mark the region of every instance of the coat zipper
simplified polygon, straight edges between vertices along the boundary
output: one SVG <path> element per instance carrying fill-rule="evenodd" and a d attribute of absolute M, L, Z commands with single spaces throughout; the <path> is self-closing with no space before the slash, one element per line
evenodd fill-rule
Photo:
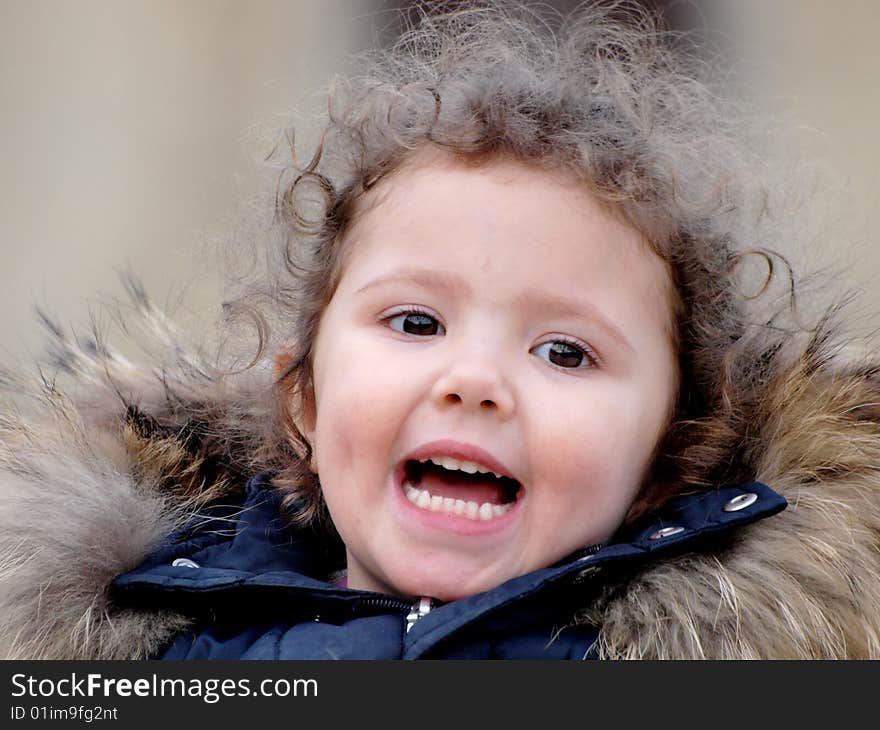
<path fill-rule="evenodd" d="M 428 597 L 421 597 L 418 601 L 412 604 L 410 611 L 406 618 L 406 634 L 410 631 L 417 621 L 422 618 L 430 612 L 434 606 L 433 598 Z"/>
<path fill-rule="evenodd" d="M 413 603 L 389 597 L 369 597 L 361 600 L 359 604 L 382 608 L 393 609 L 403 612 L 407 612 L 406 619 L 406 633 L 408 633 L 418 620 L 425 616 L 435 607 L 435 603 L 433 599 L 428 597 L 421 597 Z"/>

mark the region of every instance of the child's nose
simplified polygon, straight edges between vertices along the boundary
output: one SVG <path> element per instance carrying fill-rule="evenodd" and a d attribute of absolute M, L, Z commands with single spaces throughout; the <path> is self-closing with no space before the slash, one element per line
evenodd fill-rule
<path fill-rule="evenodd" d="M 477 361 L 455 363 L 436 382 L 432 390 L 432 401 L 441 408 L 455 407 L 468 409 L 477 412 L 495 413 L 499 419 L 506 420 L 515 412 L 515 400 L 512 390 L 498 369 Z"/>

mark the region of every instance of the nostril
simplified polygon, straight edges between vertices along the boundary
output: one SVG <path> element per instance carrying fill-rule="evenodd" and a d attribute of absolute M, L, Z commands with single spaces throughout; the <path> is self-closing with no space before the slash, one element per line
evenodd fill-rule
<path fill-rule="evenodd" d="M 450 393 L 445 396 L 446 402 L 453 404 L 459 404 L 463 402 L 462 397 L 456 393 Z M 490 399 L 485 399 L 480 402 L 480 406 L 486 408 L 497 408 L 497 405 L 495 401 Z"/>

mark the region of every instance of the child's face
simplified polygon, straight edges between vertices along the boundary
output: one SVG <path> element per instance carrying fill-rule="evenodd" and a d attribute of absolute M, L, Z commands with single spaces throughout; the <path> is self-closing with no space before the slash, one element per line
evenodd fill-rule
<path fill-rule="evenodd" d="M 330 514 L 347 547 L 349 587 L 450 600 L 486 590 L 511 578 L 551 564 L 575 550 L 607 539 L 623 520 L 640 487 L 668 415 L 675 385 L 675 356 L 668 335 L 668 276 L 660 258 L 650 252 L 635 230 L 611 217 L 588 192 L 568 179 L 506 159 L 475 168 L 437 156 L 380 182 L 373 193 L 380 196 L 363 214 L 345 244 L 351 248 L 338 287 L 322 318 L 314 352 L 314 410 L 304 423 Z M 516 483 L 414 464 L 431 456 L 474 462 L 515 479 Z"/>

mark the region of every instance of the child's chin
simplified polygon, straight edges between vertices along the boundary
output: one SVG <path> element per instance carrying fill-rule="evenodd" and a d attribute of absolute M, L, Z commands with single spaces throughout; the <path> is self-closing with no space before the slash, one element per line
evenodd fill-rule
<path fill-rule="evenodd" d="M 496 579 L 483 576 L 478 579 L 468 580 L 459 573 L 451 576 L 431 575 L 411 576 L 409 580 L 401 581 L 402 594 L 416 597 L 423 596 L 430 597 L 444 603 L 461 599 L 490 590 L 504 582 L 506 578 L 500 577 Z"/>

